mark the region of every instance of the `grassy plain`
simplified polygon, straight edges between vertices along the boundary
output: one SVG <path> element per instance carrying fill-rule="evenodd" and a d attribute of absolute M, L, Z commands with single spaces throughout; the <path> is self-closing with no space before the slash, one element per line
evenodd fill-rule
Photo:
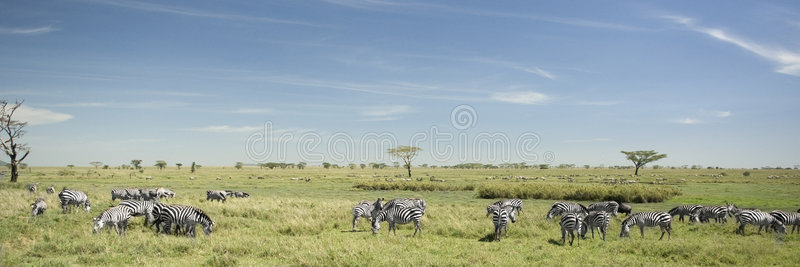
<path fill-rule="evenodd" d="M 485 207 L 495 199 L 479 199 L 477 189 L 483 184 L 515 186 L 525 183 L 559 184 L 568 182 L 558 176 L 578 175 L 574 184 L 593 185 L 589 175 L 629 179 L 630 170 L 588 169 L 565 169 L 538 170 L 492 169 L 470 170 L 415 168 L 414 176 L 443 178 L 453 188 L 476 188 L 472 190 L 440 191 L 372 191 L 353 188 L 355 184 L 369 182 L 404 173 L 403 169 L 327 169 L 317 168 L 272 170 L 249 167 L 239 170 L 229 167 L 204 167 L 192 175 L 186 167 L 180 170 L 171 167 L 162 171 L 149 167 L 142 173 L 127 170 L 83 168 L 35 167 L 23 172 L 18 185 L 0 181 L 0 266 L 60 265 L 205 265 L 216 266 L 239 265 L 506 265 L 740 265 L 774 265 L 793 266 L 800 262 L 800 234 L 788 235 L 780 241 L 771 233 L 759 233 L 750 225 L 745 236 L 736 235 L 732 218 L 727 224 L 691 224 L 674 221 L 672 240 L 658 241 L 658 229 L 646 229 L 644 241 L 636 230 L 630 238 L 619 239 L 621 217 L 613 219 L 606 241 L 589 238 L 572 247 L 561 245 L 559 227 L 555 221 L 545 221 L 545 214 L 554 200 L 524 200 L 525 209 L 502 242 L 490 242 L 493 228 L 490 218 L 485 218 Z M 796 211 L 800 206 L 800 170 L 657 170 L 645 169 L 639 185 L 656 187 L 663 186 L 678 188 L 681 194 L 659 203 L 634 203 L 634 211 L 667 210 L 678 204 L 722 205 L 727 201 L 742 207 L 755 207 L 767 211 L 777 209 Z M 199 234 L 195 240 L 183 237 L 159 235 L 142 226 L 142 217 L 132 219 L 127 236 L 91 233 L 91 218 L 117 202 L 110 199 L 109 189 L 117 187 L 170 187 L 178 196 L 164 202 L 197 206 L 206 211 L 217 224 L 211 236 Z M 413 228 L 409 225 L 402 226 L 395 236 L 388 234 L 385 223 L 378 235 L 372 235 L 366 220 L 359 220 L 358 232 L 351 232 L 352 206 L 361 200 L 373 200 L 377 198 L 416 197 L 427 199 L 428 210 L 422 222 L 422 237 L 412 238 Z M 64 187 L 85 191 L 92 201 L 92 211 L 61 215 L 57 196 L 45 194 L 44 187 L 54 185 L 57 191 Z M 207 189 L 241 190 L 251 194 L 248 199 L 229 199 L 227 203 L 209 202 L 204 199 Z M 42 216 L 30 220 L 30 204 L 39 196 L 46 198 L 49 210 Z M 485 178 L 509 176 L 547 177 L 546 181 L 520 181 Z M 39 182 L 39 193 L 31 194 L 24 189 L 24 184 Z M 657 178 L 667 178 L 667 185 L 648 184 Z M 311 182 L 289 179 L 311 177 Z M 766 179 L 771 175 L 780 175 L 780 179 Z M 712 176 L 723 172 L 727 175 L 717 178 Z M 741 175 L 745 171 L 753 174 L 747 177 Z"/>

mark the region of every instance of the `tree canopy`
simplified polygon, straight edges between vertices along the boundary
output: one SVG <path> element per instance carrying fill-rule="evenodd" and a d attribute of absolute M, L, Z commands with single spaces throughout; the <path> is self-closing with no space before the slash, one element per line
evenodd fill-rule
<path fill-rule="evenodd" d="M 662 159 L 668 156 L 665 154 L 659 154 L 653 150 L 641 150 L 639 151 L 621 151 L 621 153 L 625 154 L 627 159 L 633 162 L 635 167 L 635 175 L 638 175 L 638 170 L 642 167 L 648 163 Z"/>
<path fill-rule="evenodd" d="M 408 171 L 408 177 L 412 177 L 411 170 L 411 162 L 413 158 L 417 155 L 419 151 L 422 151 L 422 148 L 410 146 L 404 146 L 402 145 L 395 148 L 391 148 L 387 149 L 387 153 L 388 153 L 403 160 L 404 164 Z"/>

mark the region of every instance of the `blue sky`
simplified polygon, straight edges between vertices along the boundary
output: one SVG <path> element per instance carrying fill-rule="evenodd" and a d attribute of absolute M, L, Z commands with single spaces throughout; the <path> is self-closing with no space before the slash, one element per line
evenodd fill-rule
<path fill-rule="evenodd" d="M 440 165 L 464 162 L 527 162 L 531 164 L 627 165 L 619 150 L 655 150 L 670 155 L 658 164 L 734 167 L 789 166 L 800 164 L 800 142 L 797 138 L 800 88 L 800 5 L 795 1 L 653 1 L 509 1 L 501 4 L 491 1 L 393 1 L 369 0 L 280 1 L 150 1 L 77 0 L 71 1 L 4 1 L 0 6 L 0 96 L 10 101 L 25 99 L 25 108 L 19 118 L 31 122 L 24 140 L 34 149 L 26 161 L 33 165 L 86 165 L 93 160 L 116 166 L 140 158 L 149 166 L 157 160 L 215 165 L 262 161 L 358 163 L 375 161 L 392 162 L 383 152 L 387 146 L 415 144 L 425 149 L 416 162 Z M 267 128 L 274 137 L 264 138 Z"/>

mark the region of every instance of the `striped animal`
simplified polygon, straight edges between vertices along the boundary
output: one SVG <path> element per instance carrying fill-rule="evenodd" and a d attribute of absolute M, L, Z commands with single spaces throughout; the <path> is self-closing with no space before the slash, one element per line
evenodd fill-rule
<path fill-rule="evenodd" d="M 155 222 L 154 211 L 153 213 L 154 207 L 154 203 L 149 201 L 133 200 L 124 200 L 117 205 L 125 208 L 130 212 L 131 216 L 135 216 L 136 217 L 141 216 L 145 216 L 144 226 L 148 226 L 148 222 Z"/>
<path fill-rule="evenodd" d="M 215 200 L 220 201 L 224 204 L 227 198 L 227 194 L 226 191 L 220 190 L 207 190 L 207 200 L 211 200 L 211 201 Z"/>
<path fill-rule="evenodd" d="M 54 194 L 55 192 L 55 190 L 53 186 L 48 186 L 46 189 L 47 194 Z"/>
<path fill-rule="evenodd" d="M 38 186 L 37 184 L 28 184 L 27 187 L 28 191 L 33 194 L 35 194 L 37 190 Z"/>
<path fill-rule="evenodd" d="M 629 236 L 631 226 L 638 225 L 643 239 L 644 239 L 644 227 L 652 227 L 659 226 L 661 230 L 662 234 L 659 240 L 663 239 L 665 231 L 668 235 L 668 239 L 671 239 L 671 217 L 668 213 L 660 211 L 654 211 L 652 212 L 643 212 L 634 214 L 624 220 L 621 224 L 621 232 L 620 237 L 625 237 Z"/>
<path fill-rule="evenodd" d="M 396 205 L 389 208 L 385 208 L 380 211 L 374 219 L 373 217 L 372 228 L 373 234 L 377 234 L 380 227 L 380 222 L 387 221 L 389 225 L 389 231 L 394 233 L 396 236 L 396 224 L 405 224 L 413 222 L 415 227 L 414 236 L 419 232 L 421 236 L 421 228 L 420 221 L 424 213 L 422 209 L 418 207 L 403 207 Z"/>
<path fill-rule="evenodd" d="M 210 235 L 213 230 L 214 223 L 206 213 L 196 207 L 172 205 L 163 205 L 160 209 L 160 213 L 159 218 L 167 224 L 165 233 L 169 233 L 170 225 L 175 225 L 176 229 L 183 229 L 184 234 L 193 238 L 195 237 L 195 232 L 196 224 L 200 223 L 203 227 L 203 230 L 206 235 Z"/>
<path fill-rule="evenodd" d="M 522 214 L 523 203 L 521 199 L 515 199 L 506 199 L 498 201 L 492 204 L 502 207 L 507 206 L 511 206 L 517 211 Z"/>
<path fill-rule="evenodd" d="M 569 212 L 562 215 L 560 222 L 562 237 L 562 245 L 566 245 L 566 235 L 569 234 L 570 238 L 570 245 L 571 247 L 576 236 L 580 234 L 583 223 L 581 215 L 577 213 L 573 213 Z"/>
<path fill-rule="evenodd" d="M 555 202 L 551 207 L 546 216 L 548 220 L 554 217 L 567 213 L 576 213 L 584 217 L 588 212 L 587 208 L 581 204 L 577 203 L 563 202 Z"/>
<path fill-rule="evenodd" d="M 141 200 L 141 193 L 139 189 L 137 188 L 125 188 L 127 195 L 127 199 Z"/>
<path fill-rule="evenodd" d="M 46 203 L 44 198 L 37 198 L 34 203 L 31 204 L 32 210 L 31 216 L 34 217 L 42 214 L 46 211 L 47 207 Z"/>
<path fill-rule="evenodd" d="M 592 234 L 592 238 L 594 238 L 594 231 L 596 227 L 599 233 L 603 233 L 602 234 L 603 241 L 605 241 L 606 233 L 607 233 L 610 220 L 610 214 L 604 211 L 591 211 L 584 219 L 585 226 L 591 230 Z M 582 236 L 585 236 L 586 229 L 582 231 Z"/>
<path fill-rule="evenodd" d="M 402 208 L 411 207 L 416 207 L 421 209 L 424 215 L 426 208 L 426 203 L 424 199 L 408 198 L 397 198 L 391 200 L 387 202 L 383 205 L 382 209 L 390 209 L 394 207 L 394 206 L 398 206 Z"/>
<path fill-rule="evenodd" d="M 159 198 L 171 198 L 175 197 L 175 193 L 169 189 L 160 187 L 161 188 L 157 188 L 156 192 Z"/>
<path fill-rule="evenodd" d="M 97 233 L 101 231 L 104 227 L 108 227 L 113 226 L 118 235 L 126 233 L 127 228 L 128 220 L 131 216 L 129 210 L 120 206 L 116 206 L 104 211 L 97 217 L 93 218 L 93 233 Z"/>
<path fill-rule="evenodd" d="M 800 213 L 792 213 L 779 210 L 773 210 L 770 214 L 786 226 L 792 225 L 792 229 L 791 233 L 794 234 L 796 228 L 798 228 L 798 233 L 800 233 Z"/>
<path fill-rule="evenodd" d="M 617 212 L 620 206 L 618 202 L 614 201 L 605 201 L 607 202 L 602 202 L 590 204 L 587 208 L 588 212 L 597 211 L 604 211 L 612 216 L 617 216 Z"/>
<path fill-rule="evenodd" d="M 691 222 L 691 215 L 697 210 L 703 208 L 703 206 L 699 205 L 681 205 L 673 208 L 668 211 L 669 214 L 674 217 L 675 216 L 679 215 L 679 221 L 684 222 L 684 216 L 689 216 Z"/>
<path fill-rule="evenodd" d="M 722 223 L 728 222 L 726 216 L 728 214 L 728 210 L 726 207 L 716 206 L 704 206 L 704 207 L 697 209 L 691 214 L 690 219 L 691 222 L 700 222 L 705 223 L 709 222 L 713 218 L 715 222 Z"/>
<path fill-rule="evenodd" d="M 70 190 L 65 188 L 58 194 L 60 201 L 62 209 L 62 213 L 66 213 L 71 210 L 73 206 L 77 207 L 82 205 L 84 207 L 85 211 L 89 212 L 91 208 L 90 202 L 88 196 L 84 192 L 76 190 Z"/>
<path fill-rule="evenodd" d="M 148 201 L 152 201 L 156 202 L 160 200 L 159 199 L 156 189 L 144 188 L 143 189 L 139 189 L 141 198 L 141 200 Z"/>
<path fill-rule="evenodd" d="M 514 206 L 508 205 L 502 207 L 498 207 L 492 211 L 493 215 L 492 221 L 494 226 L 495 232 L 495 240 L 500 242 L 503 232 L 507 231 L 508 222 L 510 219 L 512 223 L 516 222 L 516 212 L 517 210 Z"/>
<path fill-rule="evenodd" d="M 786 234 L 786 229 L 783 223 L 768 213 L 760 211 L 746 210 L 742 210 L 737 217 L 740 225 L 736 232 L 744 236 L 744 229 L 747 224 L 759 225 L 759 235 L 763 227 L 769 227 L 773 229 L 777 232 L 782 234 Z"/>
<path fill-rule="evenodd" d="M 115 199 L 125 200 L 129 199 L 128 193 L 126 189 L 120 188 L 112 188 L 110 192 L 112 201 L 117 200 Z"/>
<path fill-rule="evenodd" d="M 357 223 L 358 219 L 362 217 L 365 218 L 372 219 L 372 213 L 375 208 L 375 203 L 363 199 L 360 203 L 353 207 L 353 227 L 352 231 L 354 232 L 357 231 Z"/>
<path fill-rule="evenodd" d="M 250 195 L 248 193 L 239 191 L 237 191 L 233 193 L 234 197 L 241 198 L 248 198 Z"/>

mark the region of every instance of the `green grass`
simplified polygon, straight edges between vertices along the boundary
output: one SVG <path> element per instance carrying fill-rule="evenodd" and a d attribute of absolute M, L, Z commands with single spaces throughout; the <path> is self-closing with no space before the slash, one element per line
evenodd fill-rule
<path fill-rule="evenodd" d="M 561 245 L 558 224 L 543 217 L 554 200 L 525 199 L 525 209 L 502 242 L 487 242 L 493 228 L 490 219 L 485 217 L 485 207 L 495 199 L 480 199 L 479 190 L 387 190 L 363 190 L 352 187 L 358 184 L 382 184 L 373 178 L 403 174 L 403 169 L 365 170 L 309 168 L 305 170 L 262 170 L 257 168 L 203 167 L 197 173 L 171 168 L 162 172 L 149 167 L 143 174 L 126 170 L 97 170 L 75 167 L 72 175 L 57 175 L 62 168 L 34 167 L 32 171 L 24 171 L 19 184 L 0 183 L 0 266 L 125 265 L 207 265 L 211 266 L 250 265 L 473 265 L 652 265 L 771 265 L 794 266 L 800 259 L 800 235 L 790 235 L 779 241 L 772 233 L 759 234 L 749 225 L 745 237 L 734 235 L 734 223 L 693 225 L 673 221 L 672 240 L 657 241 L 659 230 L 646 228 L 644 241 L 635 228 L 630 238 L 619 239 L 621 217 L 613 218 L 607 240 L 587 239 L 572 247 Z M 675 187 L 683 193 L 657 203 L 633 204 L 634 211 L 667 210 L 675 205 L 691 203 L 721 205 L 728 201 L 743 207 L 797 211 L 800 192 L 800 170 L 752 171 L 748 178 L 741 175 L 744 170 L 654 170 L 646 169 L 635 188 L 657 191 Z M 217 224 L 211 237 L 199 233 L 196 240 L 181 237 L 157 235 L 142 226 L 142 217 L 134 218 L 126 236 L 91 233 L 91 218 L 117 202 L 110 200 L 109 188 L 166 186 L 179 194 L 168 203 L 191 205 L 204 209 Z M 589 175 L 617 177 L 630 175 L 629 170 L 454 170 L 414 169 L 416 177 L 433 176 L 447 180 L 434 186 L 458 188 L 506 185 L 522 188 L 531 184 L 552 186 L 567 191 L 578 189 L 605 192 L 609 186 L 597 184 Z M 366 219 L 359 220 L 358 232 L 351 232 L 351 208 L 360 201 L 378 198 L 415 197 L 427 199 L 428 209 L 422 222 L 422 237 L 412 238 L 413 229 L 410 225 L 400 226 L 396 236 L 388 234 L 385 223 L 378 235 L 371 235 Z M 61 214 L 56 195 L 45 195 L 44 188 L 49 185 L 86 191 L 92 201 L 92 211 Z M 250 199 L 231 199 L 226 203 L 204 201 L 207 189 L 229 189 L 250 192 Z M 30 220 L 30 202 L 41 196 L 46 198 L 49 209 L 43 216 Z M 547 177 L 547 182 L 497 181 L 486 177 L 508 176 Z M 40 182 L 40 192 L 34 195 L 25 191 L 24 184 Z M 667 178 L 667 185 L 649 185 L 657 178 Z M 312 182 L 290 180 L 293 177 L 310 177 Z M 573 175 L 574 184 L 556 178 Z M 729 174 L 720 178 L 707 176 L 721 172 Z M 765 179 L 770 175 L 782 175 L 782 179 Z M 393 184 L 427 184 L 414 181 Z"/>
<path fill-rule="evenodd" d="M 680 190 L 671 186 L 625 185 L 617 185 L 546 183 L 527 183 L 525 184 L 493 183 L 481 185 L 478 191 L 479 197 L 488 199 L 503 198 L 537 199 L 560 200 L 589 201 L 615 201 L 623 203 L 640 203 L 663 202 L 670 198 L 681 194 Z"/>

